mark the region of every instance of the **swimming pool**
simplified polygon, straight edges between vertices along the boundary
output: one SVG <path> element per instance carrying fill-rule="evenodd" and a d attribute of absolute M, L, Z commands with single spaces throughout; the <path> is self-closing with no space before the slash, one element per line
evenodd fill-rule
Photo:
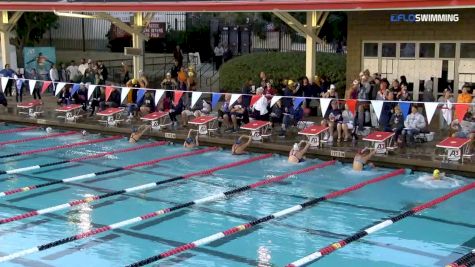
<path fill-rule="evenodd" d="M 191 153 L 179 145 L 158 144 L 148 147 L 155 140 L 143 140 L 135 145 L 129 144 L 125 137 L 112 140 L 80 146 L 0 159 L 2 170 L 11 170 L 87 156 L 108 151 L 126 151 L 101 157 L 39 168 L 15 174 L 0 175 L 0 192 L 12 190 L 92 173 L 104 173 L 66 183 L 55 184 L 14 193 L 0 198 L 0 219 L 55 206 L 75 200 L 147 184 L 147 187 L 97 200 L 91 199 L 70 207 L 5 223 L 0 225 L 0 257 L 139 216 L 178 205 L 319 164 L 323 161 L 313 159 L 297 165 L 288 164 L 284 156 L 257 154 L 233 156 L 226 150 L 202 148 Z M 271 183 L 231 195 L 227 198 L 190 205 L 165 214 L 76 240 L 70 241 L 2 263 L 1 266 L 123 266 L 293 206 L 314 198 L 390 173 L 395 170 L 381 168 L 363 173 L 352 172 L 351 165 L 336 163 L 290 177 L 280 182 Z M 421 181 L 425 173 L 416 173 L 395 176 L 276 219 L 151 264 L 155 266 L 283 266 L 384 219 L 445 194 L 471 181 L 460 176 L 442 185 Z M 403 220 L 336 251 L 307 266 L 444 266 L 475 248 L 475 189 L 450 199 L 434 208 Z M 101 139 L 106 136 L 74 134 L 3 146 L 0 156 L 72 143 Z M 28 131 L 0 134 L 0 142 L 46 135 L 45 130 L 33 129 Z M 134 165 L 162 158 L 157 164 Z M 0 126 L 0 131 L 17 128 L 21 126 Z M 208 175 L 199 171 L 219 168 Z M 157 181 L 170 181 L 157 186 L 149 185 Z M 137 166 L 122 170 L 123 166 Z M 185 174 L 199 172 L 189 177 Z"/>

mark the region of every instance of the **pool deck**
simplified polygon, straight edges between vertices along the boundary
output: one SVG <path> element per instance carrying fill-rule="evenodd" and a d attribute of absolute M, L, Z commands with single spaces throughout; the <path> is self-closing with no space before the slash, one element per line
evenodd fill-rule
<path fill-rule="evenodd" d="M 414 170 L 430 172 L 436 168 L 475 179 L 475 168 L 474 159 L 465 159 L 464 163 L 454 162 L 442 162 L 441 158 L 437 157 L 437 153 L 443 153 L 440 149 L 436 149 L 435 145 L 448 135 L 434 127 L 434 123 L 438 118 L 434 117 L 431 127 L 437 135 L 433 141 L 416 145 L 412 147 L 401 148 L 386 155 L 374 155 L 371 160 L 376 166 L 409 168 Z M 53 96 L 46 95 L 42 97 L 44 102 L 43 115 L 37 119 L 26 118 L 25 115 L 18 114 L 14 97 L 8 97 L 9 103 L 8 108 L 0 107 L 0 121 L 13 123 L 47 125 L 54 127 L 66 129 L 86 130 L 90 132 L 101 132 L 109 134 L 121 134 L 127 137 L 131 131 L 131 124 L 123 124 L 119 127 L 105 127 L 98 124 L 98 116 L 82 118 L 75 123 L 65 123 L 64 119 L 57 118 L 56 107 L 56 100 Z M 315 157 L 326 160 L 334 158 L 344 162 L 351 162 L 357 150 L 370 144 L 360 139 L 354 144 L 350 142 L 335 143 L 331 146 L 315 149 L 310 149 L 307 153 L 306 157 Z M 302 140 L 302 136 L 297 136 L 297 129 L 290 129 L 284 139 L 275 134 L 261 143 L 253 142 L 247 150 L 255 152 L 272 152 L 287 155 L 295 140 Z M 242 130 L 237 133 L 229 133 L 215 134 L 211 137 L 205 136 L 199 138 L 200 145 L 217 146 L 230 148 L 237 137 L 248 132 Z M 166 130 L 159 132 L 148 132 L 143 136 L 180 143 L 187 137 L 189 128 L 181 128 L 177 130 Z M 332 151 L 342 151 L 340 157 L 332 157 Z M 141 125 L 142 121 L 134 120 L 132 125 Z M 317 118 L 313 117 L 308 119 L 319 122 Z M 27 96 L 22 100 L 27 101 L 31 98 Z M 166 132 L 175 134 L 166 136 Z"/>

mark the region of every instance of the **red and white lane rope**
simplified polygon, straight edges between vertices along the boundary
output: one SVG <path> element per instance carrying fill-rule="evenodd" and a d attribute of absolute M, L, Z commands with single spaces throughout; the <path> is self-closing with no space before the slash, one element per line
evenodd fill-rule
<path fill-rule="evenodd" d="M 320 202 L 343 195 L 344 194 L 357 190 L 369 184 L 377 183 L 381 181 L 404 173 L 403 168 L 390 173 L 352 186 L 345 189 L 334 192 L 318 198 L 315 198 L 300 204 L 274 213 L 246 223 L 231 228 L 181 246 L 172 249 L 162 253 L 126 266 L 129 267 L 134 267 L 143 266 L 151 263 L 183 252 L 215 241 L 234 234 L 251 228 L 262 223 L 284 216 L 314 205 Z"/>
<path fill-rule="evenodd" d="M 475 259 L 475 249 L 473 249 L 473 250 L 461 257 L 452 263 L 445 266 L 448 267 L 458 267 L 467 266 L 471 266 L 474 264 L 470 265 L 466 265 L 471 261 L 474 261 Z"/>
<path fill-rule="evenodd" d="M 57 150 L 82 146 L 87 145 L 104 142 L 120 139 L 123 137 L 121 136 L 112 136 L 106 138 L 90 140 L 81 142 L 62 145 L 32 150 L 20 152 L 4 155 L 0 155 L 0 158 L 6 158 L 19 156 L 26 155 L 30 155 L 40 153 Z"/>
<path fill-rule="evenodd" d="M 77 162 L 99 158 L 111 155 L 123 153 L 148 148 L 159 146 L 166 144 L 168 142 L 162 141 L 160 142 L 156 142 L 138 146 L 135 146 L 131 148 L 120 149 L 120 150 L 104 152 L 86 156 L 60 161 L 31 166 L 4 171 L 0 169 L 0 174 L 15 174 L 24 172 L 32 170 L 41 169 L 39 168 L 54 166 L 68 163 Z"/>
<path fill-rule="evenodd" d="M 78 133 L 74 131 L 69 131 L 67 132 L 57 133 L 53 134 L 49 134 L 36 137 L 27 138 L 15 140 L 12 140 L 0 142 L 0 146 L 10 144 L 14 144 L 28 142 L 40 140 L 57 137 L 72 135 Z"/>
<path fill-rule="evenodd" d="M 93 173 L 91 173 L 53 181 L 41 184 L 28 186 L 14 189 L 2 192 L 0 192 L 0 197 L 3 197 L 23 192 L 29 191 L 54 185 L 63 183 L 74 182 L 95 177 L 100 175 L 112 173 L 116 172 L 155 164 L 160 162 L 179 158 L 196 155 L 218 149 L 215 147 L 211 147 L 207 148 L 170 156 L 140 163 L 111 169 Z M 129 148 L 131 152 L 135 148 L 130 148 Z"/>
<path fill-rule="evenodd" d="M 87 203 L 102 199 L 103 199 L 122 194 L 136 192 L 145 190 L 153 188 L 164 184 L 183 179 L 187 179 L 196 176 L 202 176 L 204 172 L 208 175 L 219 170 L 227 169 L 267 158 L 273 154 L 266 154 L 261 156 L 220 166 L 215 168 L 209 169 L 202 172 L 198 172 L 181 176 L 174 177 L 168 179 L 146 184 L 136 186 L 120 190 L 114 191 L 100 195 L 90 196 L 86 198 L 75 200 L 70 201 L 70 202 L 50 207 L 34 211 L 29 212 L 14 216 L 8 218 L 0 219 L 0 224 L 3 224 L 28 218 L 36 216 L 54 212 L 76 206 L 85 203 Z M 276 178 L 265 180 L 270 182 L 270 181 Z"/>
<path fill-rule="evenodd" d="M 36 126 L 32 126 L 30 127 L 26 127 L 10 129 L 4 130 L 0 130 L 0 134 L 5 134 L 21 132 L 27 131 L 31 131 L 39 128 Z"/>
<path fill-rule="evenodd" d="M 132 224 L 159 216 L 173 211 L 191 206 L 195 204 L 199 204 L 215 200 L 235 194 L 258 186 L 257 183 L 251 185 L 228 191 L 223 193 L 182 204 L 169 208 L 164 209 L 133 218 L 125 220 L 106 226 L 90 230 L 79 234 L 27 249 L 1 257 L 0 258 L 0 262 L 3 262 L 51 248 L 74 241 L 86 238 L 90 236 L 126 226 Z M 271 157 L 273 154 L 267 154 L 251 158 L 223 166 L 212 169 L 214 170 L 220 170 L 232 167 L 235 167 Z M 301 173 L 333 164 L 334 162 L 319 164 L 308 168 L 291 173 L 272 178 L 274 182 L 282 180 L 292 175 Z M 142 188 L 137 187 L 126 192 L 131 192 L 153 187 L 156 186 L 156 182 L 142 186 Z M 174 181 L 184 179 L 188 179 L 184 176 L 173 178 L 164 181 Z M 209 175 L 213 172 L 202 172 Z M 201 171 L 196 175 L 203 175 Z M 270 183 L 270 181 L 267 183 L 259 183 L 262 185 Z M 76 204 L 85 203 L 83 201 Z"/>
<path fill-rule="evenodd" d="M 295 267 L 304 265 L 316 260 L 324 256 L 329 254 L 338 249 L 345 246 L 350 243 L 360 239 L 367 235 L 371 234 L 397 222 L 408 217 L 439 204 L 455 196 L 475 188 L 475 182 L 470 184 L 469 184 L 440 197 L 421 205 L 417 206 L 412 209 L 378 223 L 347 238 L 339 241 L 317 251 L 302 258 L 287 265 L 287 267 Z"/>

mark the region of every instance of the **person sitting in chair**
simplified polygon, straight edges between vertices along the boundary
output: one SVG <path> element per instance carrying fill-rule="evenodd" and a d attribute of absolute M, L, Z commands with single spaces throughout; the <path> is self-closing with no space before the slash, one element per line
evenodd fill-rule
<path fill-rule="evenodd" d="M 132 128 L 132 132 L 130 136 L 129 141 L 131 143 L 136 143 L 142 136 L 145 132 L 151 128 L 151 125 L 143 125 L 138 128 L 134 127 Z"/>
<path fill-rule="evenodd" d="M 186 148 L 193 148 L 197 146 L 199 146 L 198 133 L 198 131 L 193 129 L 190 129 L 187 138 L 185 139 L 184 146 Z M 192 133 L 195 132 L 196 132 L 195 138 L 192 137 Z"/>
<path fill-rule="evenodd" d="M 296 143 L 294 144 L 292 149 L 290 150 L 289 155 L 288 162 L 293 163 L 299 163 L 304 161 L 303 157 L 304 157 L 305 154 L 310 146 L 310 143 L 302 140 L 298 144 Z M 304 148 L 302 150 L 301 146 L 305 143 L 306 144 Z"/>
<path fill-rule="evenodd" d="M 232 147 L 231 151 L 233 155 L 241 155 L 247 153 L 246 151 L 245 153 L 245 149 L 251 144 L 252 140 L 251 136 L 243 135 L 236 139 L 236 140 Z M 244 144 L 242 141 L 243 138 L 247 138 L 247 140 Z"/>

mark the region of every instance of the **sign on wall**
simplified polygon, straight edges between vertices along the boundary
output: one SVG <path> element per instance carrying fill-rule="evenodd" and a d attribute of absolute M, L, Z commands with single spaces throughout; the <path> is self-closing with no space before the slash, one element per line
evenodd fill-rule
<path fill-rule="evenodd" d="M 55 64 L 56 60 L 55 47 L 24 47 L 23 54 L 24 54 L 25 74 L 25 78 L 40 79 L 44 80 L 48 79 L 49 70 L 51 69 L 52 64 Z M 39 76 L 34 78 L 34 71 Z"/>

